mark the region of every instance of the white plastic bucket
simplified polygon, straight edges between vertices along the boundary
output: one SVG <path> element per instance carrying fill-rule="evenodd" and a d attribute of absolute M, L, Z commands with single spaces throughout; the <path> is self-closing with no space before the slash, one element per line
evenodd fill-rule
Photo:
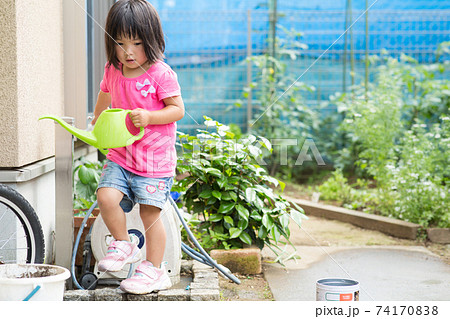
<path fill-rule="evenodd" d="M 359 282 L 350 279 L 328 278 L 317 280 L 316 287 L 316 301 L 359 301 L 359 291 L 360 289 Z"/>
<path fill-rule="evenodd" d="M 65 282 L 70 276 L 70 272 L 65 268 L 53 265 L 33 264 L 2 264 L 0 267 L 0 301 L 20 301 L 24 300 L 41 301 L 62 301 L 64 296 Z"/>

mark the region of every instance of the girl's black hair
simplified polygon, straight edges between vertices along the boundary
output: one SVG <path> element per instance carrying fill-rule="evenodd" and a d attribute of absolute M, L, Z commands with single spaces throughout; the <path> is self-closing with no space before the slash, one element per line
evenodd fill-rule
<path fill-rule="evenodd" d="M 159 15 L 153 6 L 148 2 L 144 0 L 118 0 L 111 8 L 107 17 L 105 31 L 105 44 L 107 59 L 116 69 L 119 69 L 119 61 L 116 55 L 115 47 L 117 39 L 121 37 L 132 38 L 140 38 L 146 55 L 150 63 L 153 63 L 164 58 L 165 42 Z"/>

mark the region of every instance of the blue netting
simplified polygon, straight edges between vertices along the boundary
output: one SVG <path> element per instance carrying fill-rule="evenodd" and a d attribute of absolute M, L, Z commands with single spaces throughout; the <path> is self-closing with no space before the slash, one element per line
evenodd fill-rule
<path fill-rule="evenodd" d="M 224 111 L 242 97 L 243 88 L 248 83 L 246 58 L 249 54 L 248 41 L 251 40 L 251 55 L 258 55 L 267 51 L 269 31 L 269 15 L 267 1 L 255 0 L 240 1 L 234 0 L 209 1 L 205 0 L 179 1 L 173 0 L 152 0 L 161 17 L 166 38 L 166 51 L 167 61 L 178 74 L 188 114 L 179 123 L 180 130 L 192 132 L 202 121 L 202 116 L 206 115 L 225 123 L 238 123 L 245 131 L 247 120 L 246 107 L 228 112 Z M 352 1 L 352 20 L 347 25 L 360 18 L 352 27 L 353 46 L 342 35 L 345 29 L 346 9 L 347 0 L 323 0 L 319 1 L 301 0 L 277 0 L 278 20 L 277 37 L 283 37 L 283 33 L 278 31 L 283 27 L 303 32 L 302 42 L 308 46 L 297 61 L 291 64 L 289 69 L 293 76 L 298 76 L 314 64 L 300 80 L 316 87 L 316 92 L 305 94 L 306 101 L 312 105 L 327 99 L 329 95 L 343 90 L 343 73 L 350 73 L 350 47 L 354 61 L 355 81 L 360 82 L 364 77 L 364 62 L 366 51 L 365 17 L 361 16 L 365 8 L 365 1 Z M 433 62 L 435 58 L 435 51 L 439 43 L 450 40 L 450 2 L 431 0 L 378 0 L 369 11 L 369 54 L 378 54 L 385 49 L 395 56 L 405 53 L 424 63 Z M 369 6 L 376 0 L 368 0 Z M 255 76 L 255 68 L 251 74 Z"/>

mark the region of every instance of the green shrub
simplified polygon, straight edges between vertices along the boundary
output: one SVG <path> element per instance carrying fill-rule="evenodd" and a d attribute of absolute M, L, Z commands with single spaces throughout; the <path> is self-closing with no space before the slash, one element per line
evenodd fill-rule
<path fill-rule="evenodd" d="M 183 201 L 188 211 L 193 215 L 190 221 L 205 248 L 241 248 L 245 244 L 261 247 L 268 246 L 277 253 L 281 252 L 278 245 L 286 242 L 282 238 L 289 242 L 290 231 L 288 227 L 291 219 L 299 225 L 305 217 L 301 208 L 297 206 L 293 207 L 283 198 L 274 192 L 274 188 L 280 187 L 284 189 L 284 185 L 276 179 L 270 176 L 262 166 L 262 149 L 271 150 L 271 144 L 267 139 L 251 135 L 236 141 L 229 127 L 205 117 L 207 129 L 212 127 L 214 131 L 198 130 L 197 136 L 191 136 L 184 134 L 179 135 L 183 153 L 178 158 L 178 171 L 188 176 L 177 182 L 173 189 L 181 192 Z"/>
<path fill-rule="evenodd" d="M 450 227 L 450 201 L 448 180 L 450 175 L 449 145 L 450 139 L 450 119 L 442 116 L 442 123 L 434 124 L 428 132 L 425 124 L 414 124 L 412 129 L 407 131 L 401 142 L 399 161 L 392 167 L 390 176 L 393 204 L 388 213 L 394 217 L 420 224 L 424 226 L 445 227 Z"/>
<path fill-rule="evenodd" d="M 347 148 L 342 154 L 354 154 L 358 157 L 356 163 L 365 174 L 376 181 L 377 193 L 377 208 L 382 214 L 421 224 L 426 227 L 431 226 L 450 227 L 449 208 L 450 153 L 449 148 L 450 135 L 449 129 L 450 83 L 446 78 L 439 78 L 448 65 L 439 63 L 424 65 L 409 57 L 402 55 L 400 59 L 386 58 L 384 63 L 377 68 L 376 77 L 366 93 L 364 88 L 355 89 L 352 95 L 346 95 L 337 100 L 339 110 L 346 116 L 340 128 L 346 134 Z M 350 192 L 344 189 L 339 192 Z"/>

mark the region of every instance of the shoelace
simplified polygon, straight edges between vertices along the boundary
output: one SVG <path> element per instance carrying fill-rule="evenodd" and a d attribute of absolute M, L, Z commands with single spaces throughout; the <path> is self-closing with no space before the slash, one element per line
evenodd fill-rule
<path fill-rule="evenodd" d="M 153 280 L 157 278 L 157 275 L 156 270 L 155 270 L 150 267 L 146 267 L 148 270 L 145 272 L 142 271 L 138 269 L 136 270 L 135 275 L 142 277 L 145 275 L 151 279 L 153 279 Z"/>
<path fill-rule="evenodd" d="M 115 243 L 118 241 L 113 241 L 108 248 L 107 253 L 107 254 L 112 253 L 119 253 L 119 250 L 124 251 L 124 252 L 129 250 L 128 249 L 123 247 L 121 248 L 116 245 L 121 243 Z"/>
<path fill-rule="evenodd" d="M 107 254 L 113 253 L 117 253 L 119 252 L 116 245 L 113 243 L 108 247 Z"/>

